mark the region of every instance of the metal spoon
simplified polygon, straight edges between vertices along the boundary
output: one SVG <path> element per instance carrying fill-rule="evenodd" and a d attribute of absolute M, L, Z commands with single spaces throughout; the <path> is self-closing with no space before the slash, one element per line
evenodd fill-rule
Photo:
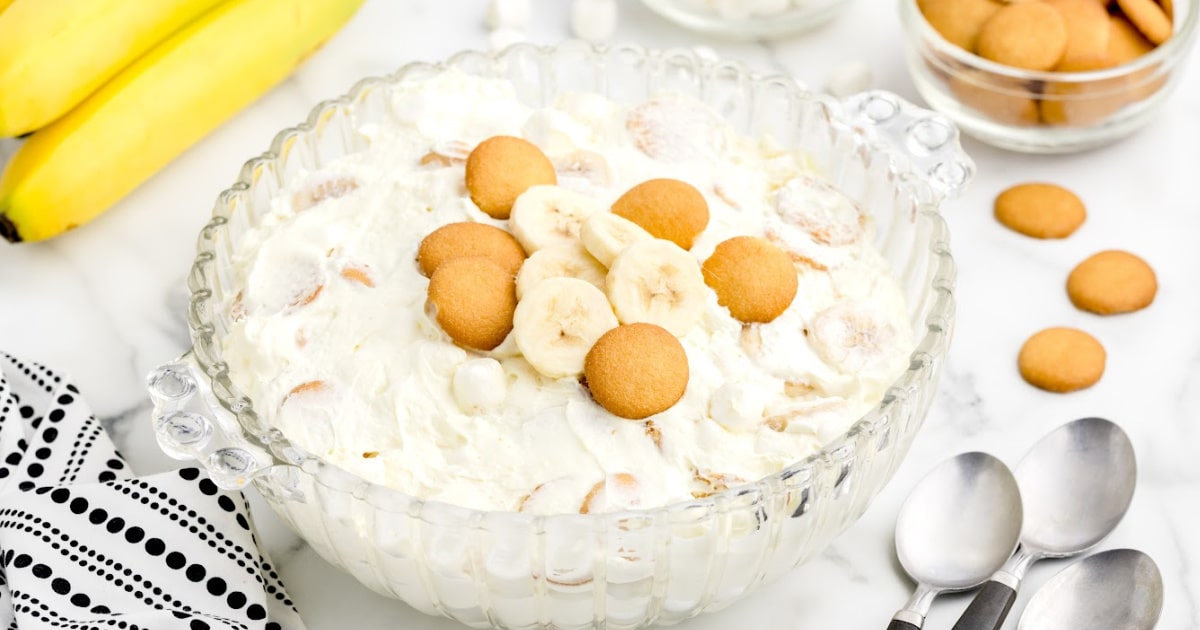
<path fill-rule="evenodd" d="M 1163 602 L 1163 585 L 1161 575 L 1154 561 L 1142 552 L 1126 549 L 1116 549 L 1093 555 L 1064 569 L 1047 582 L 1031 599 L 1020 620 L 1017 630 L 1060 630 L 1066 628 L 1110 628 L 1124 630 L 1152 630 L 1159 619 Z"/>
<path fill-rule="evenodd" d="M 1022 505 L 1018 484 L 1007 466 L 998 459 L 985 453 L 973 452 L 959 455 L 940 464 L 921 481 L 904 503 L 898 517 L 895 536 L 898 557 L 903 569 L 919 584 L 905 607 L 894 615 L 888 630 L 915 630 L 921 628 L 934 598 L 940 593 L 964 590 L 978 586 L 1003 565 L 1016 546 L 1022 523 Z"/>
<path fill-rule="evenodd" d="M 1119 426 L 1102 418 L 1084 418 L 1063 425 L 1040 440 L 1024 457 L 1015 469 L 1024 504 L 1025 520 L 1016 554 L 982 588 L 956 623 L 952 630 L 1000 630 L 1014 601 L 1020 582 L 1029 566 L 1039 559 L 1068 557 L 1084 552 L 1104 539 L 1122 519 L 1131 501 L 1137 477 L 1135 454 L 1129 438 Z"/>

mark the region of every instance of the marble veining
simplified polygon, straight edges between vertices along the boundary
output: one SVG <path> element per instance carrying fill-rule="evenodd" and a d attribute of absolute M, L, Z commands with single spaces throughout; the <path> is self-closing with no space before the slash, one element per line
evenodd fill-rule
<path fill-rule="evenodd" d="M 1139 547 L 1159 563 L 1166 585 L 1162 630 L 1200 629 L 1200 541 L 1192 534 L 1200 517 L 1200 468 L 1193 463 L 1200 448 L 1200 292 L 1195 289 L 1200 266 L 1200 208 L 1194 186 L 1200 167 L 1200 51 L 1196 48 L 1181 88 L 1152 125 L 1125 142 L 1066 158 L 1020 156 L 966 141 L 980 172 L 969 193 L 946 207 L 959 269 L 956 334 L 938 398 L 906 462 L 861 520 L 818 557 L 727 610 L 678 625 L 685 630 L 883 627 L 911 590 L 894 557 L 891 533 L 899 506 L 910 488 L 938 461 L 963 450 L 986 449 L 1014 465 L 1033 442 L 1060 423 L 1089 414 L 1109 417 L 1129 431 L 1141 462 L 1139 485 L 1129 515 L 1102 547 Z M 194 240 L 218 192 L 232 182 L 243 160 L 262 151 L 277 130 L 301 120 L 315 102 L 344 92 L 356 77 L 386 73 L 409 61 L 435 61 L 462 50 L 486 47 L 482 0 L 370 0 L 343 32 L 307 61 L 295 75 L 171 164 L 96 223 L 43 245 L 0 246 L 0 348 L 71 373 L 118 446 L 140 473 L 176 466 L 157 450 L 151 435 L 143 378 L 151 368 L 187 350 L 184 278 L 194 252 Z M 633 0 L 624 1 L 617 38 L 657 47 L 707 45 L 762 72 L 789 72 L 812 87 L 823 85 L 827 70 L 849 61 L 865 61 L 874 71 L 877 86 L 918 101 L 902 64 L 900 25 L 887 1 L 857 0 L 839 20 L 817 32 L 772 43 L 711 41 L 662 21 Z M 402 627 L 453 630 L 461 625 L 427 617 L 371 593 L 321 560 L 250 493 L 259 528 L 311 630 L 333 630 L 352 618 L 362 630 Z M 1096 251 L 1114 246 L 1141 254 L 1157 269 L 1161 288 L 1156 303 L 1144 312 L 1104 319 L 1076 311 L 1065 297 L 1065 277 L 1074 264 Z M 1023 384 L 1015 370 L 1015 353 L 1029 333 L 1053 324 L 1085 327 L 1107 345 L 1109 365 L 1103 380 L 1090 390 L 1066 396 L 1043 393 Z M 1035 242 L 1000 228 L 991 217 L 991 199 L 1007 185 L 1027 180 L 1051 180 L 1075 189 L 1089 205 L 1089 220 L 1075 236 L 1060 242 Z M 529 35 L 533 42 L 552 43 L 567 37 L 568 1 L 535 0 Z M 938 599 L 926 627 L 949 627 L 967 602 L 964 595 Z M 1019 612 L 1037 587 L 1067 564 L 1049 560 L 1033 567 L 1015 609 Z M 0 140 L 0 162 L 16 143 Z M 1018 613 L 1004 627 L 1016 628 Z"/>

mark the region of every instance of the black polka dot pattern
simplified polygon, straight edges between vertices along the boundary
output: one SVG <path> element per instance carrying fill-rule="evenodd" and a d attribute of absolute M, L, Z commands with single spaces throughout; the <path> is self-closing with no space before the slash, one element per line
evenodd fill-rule
<path fill-rule="evenodd" d="M 257 547 L 246 501 L 239 493 L 225 493 L 195 467 L 136 479 L 88 409 L 78 389 L 47 368 L 0 353 L 0 630 L 16 628 L 83 630 L 281 630 L 302 627 L 276 571 Z M 129 413 L 147 413 L 143 404 Z"/>

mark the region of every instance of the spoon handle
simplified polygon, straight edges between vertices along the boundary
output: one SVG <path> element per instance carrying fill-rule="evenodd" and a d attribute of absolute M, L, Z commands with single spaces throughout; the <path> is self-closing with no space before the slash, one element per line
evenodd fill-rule
<path fill-rule="evenodd" d="M 955 624 L 952 630 L 1000 630 L 1016 598 L 1016 591 L 1008 585 L 991 579 L 981 588 L 962 615 Z"/>
<path fill-rule="evenodd" d="M 908 622 L 896 619 L 893 619 L 886 630 L 921 630 L 920 626 L 914 625 Z"/>

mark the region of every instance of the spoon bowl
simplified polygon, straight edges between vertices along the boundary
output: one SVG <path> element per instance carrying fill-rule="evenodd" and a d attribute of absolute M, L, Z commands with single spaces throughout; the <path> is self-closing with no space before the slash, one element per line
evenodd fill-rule
<path fill-rule="evenodd" d="M 1129 507 L 1137 480 L 1136 457 L 1130 440 L 1120 426 L 1101 418 L 1084 418 L 1064 425 L 1043 438 L 1021 460 L 1015 471 L 1025 505 L 1025 524 L 1021 536 L 1022 547 L 1040 552 L 1041 557 L 1063 557 L 1076 554 L 1095 546 L 1117 526 Z"/>
<path fill-rule="evenodd" d="M 905 608 L 897 613 L 890 628 L 920 628 L 934 597 L 940 593 L 969 589 L 986 581 L 1011 555 L 1020 534 L 1023 517 L 1021 497 L 1017 482 L 1007 466 L 994 456 L 978 452 L 960 454 L 940 464 L 921 481 L 902 506 L 896 525 L 896 545 L 898 558 L 905 571 L 919 584 Z"/>
<path fill-rule="evenodd" d="M 1093 555 L 1068 567 L 1051 578 L 1031 599 L 1018 625 L 1018 630 L 1060 630 L 1064 628 L 1119 628 L 1123 630 L 1151 630 L 1157 625 L 1163 602 L 1163 585 L 1161 575 L 1154 561 L 1144 553 L 1128 549 L 1116 549 Z"/>
<path fill-rule="evenodd" d="M 1038 441 L 1018 464 L 1015 472 L 1024 504 L 1024 523 L 1017 552 L 984 586 L 954 625 L 952 630 L 999 630 L 1008 615 L 1025 572 L 1034 561 L 1049 557 L 1067 557 L 1084 552 L 1099 543 L 1119 524 L 1131 502 L 1137 478 L 1136 459 L 1132 443 L 1120 426 L 1102 418 L 1088 417 L 1062 425 Z"/>

